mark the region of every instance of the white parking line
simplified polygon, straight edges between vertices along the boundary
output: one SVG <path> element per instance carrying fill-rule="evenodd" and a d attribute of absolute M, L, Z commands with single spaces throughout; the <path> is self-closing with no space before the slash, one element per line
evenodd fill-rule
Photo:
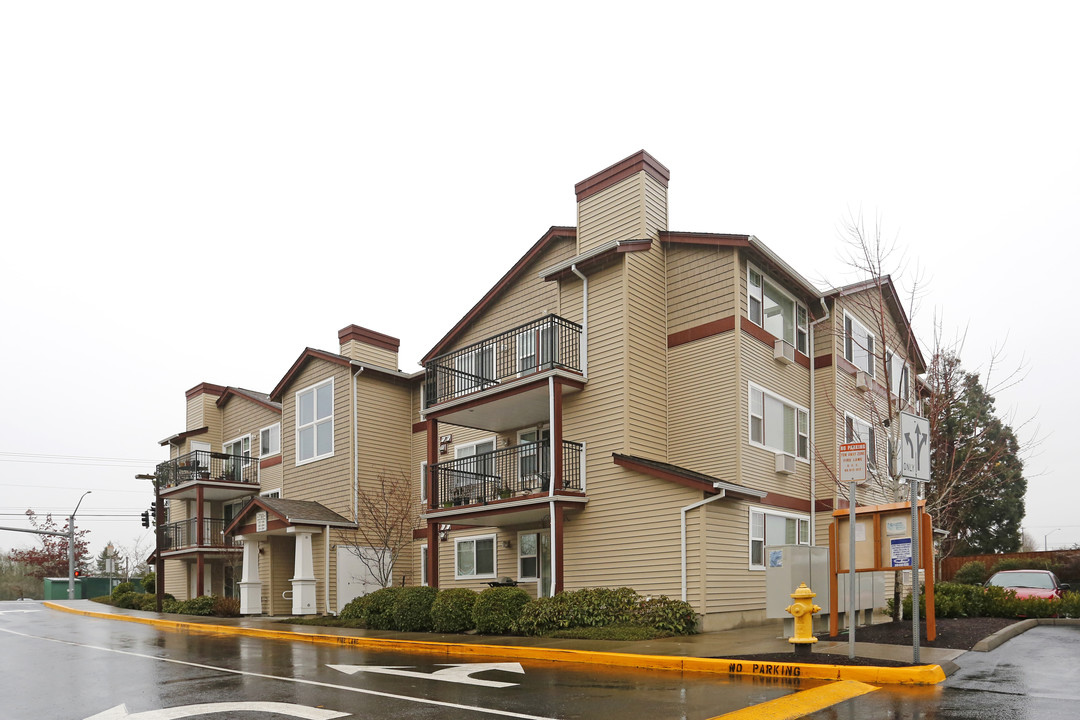
<path fill-rule="evenodd" d="M 481 707 L 408 696 L 297 678 L 285 677 L 190 662 L 104 647 L 85 644 L 72 641 L 28 634 L 0 627 L 0 631 L 13 635 L 77 647 L 91 649 L 129 656 L 233 674 L 309 685 L 417 703 L 458 709 L 526 720 L 557 720 L 552 718 Z"/>

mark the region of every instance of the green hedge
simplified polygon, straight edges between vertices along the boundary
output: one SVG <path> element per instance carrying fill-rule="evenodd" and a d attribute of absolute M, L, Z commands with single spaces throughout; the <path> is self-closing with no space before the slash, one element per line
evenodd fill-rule
<path fill-rule="evenodd" d="M 627 626 L 652 628 L 674 634 L 690 634 L 696 631 L 697 615 L 688 603 L 663 597 L 643 598 L 631 588 L 592 588 L 562 593 L 550 598 L 540 598 L 531 601 L 523 608 L 517 624 L 517 631 L 527 635 L 545 635 L 571 628 Z"/>
<path fill-rule="evenodd" d="M 473 618 L 476 630 L 482 634 L 513 634 L 523 607 L 531 600 L 526 590 L 515 587 L 492 587 L 480 592 L 473 609 Z"/>
<path fill-rule="evenodd" d="M 971 561 L 960 567 L 953 578 L 953 582 L 961 584 L 972 585 L 982 585 L 988 577 L 988 572 L 985 564 L 980 561 Z"/>
<path fill-rule="evenodd" d="M 437 632 L 448 633 L 462 633 L 475 628 L 473 617 L 473 610 L 479 594 L 471 589 L 463 588 L 453 588 L 438 592 L 431 606 L 431 611 L 433 630 Z"/>
<path fill-rule="evenodd" d="M 432 613 L 432 606 L 439 592 L 437 588 L 421 586 L 399 588 L 395 594 L 393 610 L 393 627 L 397 630 L 409 632 L 426 632 L 432 630 L 433 626 Z"/>
<path fill-rule="evenodd" d="M 367 628 L 379 630 L 394 630 L 394 610 L 396 598 L 402 588 L 394 587 L 387 587 L 375 591 L 366 596 L 367 600 L 363 607 L 360 619 Z"/>
<path fill-rule="evenodd" d="M 1080 617 L 1080 593 L 1067 591 L 1062 599 L 1047 600 L 1038 598 L 1019 599 L 1014 591 L 995 586 L 987 587 L 950 582 L 935 584 L 934 608 L 936 617 L 943 618 L 972 617 L 1026 617 L 1035 618 L 1061 616 Z M 905 616 L 910 617 L 912 612 L 912 597 L 909 592 L 903 600 L 903 609 Z M 920 598 L 920 608 L 925 618 L 925 593 Z"/>

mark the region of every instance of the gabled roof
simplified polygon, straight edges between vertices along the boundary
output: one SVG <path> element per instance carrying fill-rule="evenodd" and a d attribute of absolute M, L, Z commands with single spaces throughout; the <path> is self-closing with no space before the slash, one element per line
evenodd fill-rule
<path fill-rule="evenodd" d="M 231 397 L 236 397 L 244 399 L 264 407 L 272 411 L 279 413 L 281 412 L 281 403 L 271 401 L 269 395 L 232 386 L 226 388 L 225 392 L 220 396 L 216 402 L 218 407 L 223 407 Z"/>
<path fill-rule="evenodd" d="M 258 510 L 264 510 L 269 514 L 289 525 L 329 525 L 343 527 L 356 527 L 354 523 L 317 502 L 263 497 L 254 497 L 247 502 L 225 530 L 226 534 L 232 533 L 236 528 L 245 523 L 245 519 Z"/>
<path fill-rule="evenodd" d="M 424 375 L 423 371 L 409 373 L 355 360 L 343 355 L 307 347 L 301 354 L 286 373 L 268 397 L 275 403 L 280 403 L 281 397 L 285 389 L 293 380 L 307 362 L 313 359 L 319 359 L 356 370 L 362 370 L 375 373 L 394 378 L 400 381 L 411 381 Z"/>
<path fill-rule="evenodd" d="M 927 365 L 911 326 L 902 302 L 890 275 L 886 275 L 879 278 L 874 278 L 827 291 L 824 296 L 828 298 L 841 298 L 875 290 L 880 286 L 883 299 L 890 310 L 894 319 L 906 332 L 910 345 L 915 350 L 915 370 L 917 375 L 926 372 Z"/>
<path fill-rule="evenodd" d="M 158 442 L 162 446 L 184 440 L 190 437 L 206 433 L 209 430 L 208 425 L 200 428 L 186 431 L 172 435 Z"/>
<path fill-rule="evenodd" d="M 464 331 L 466 327 L 490 306 L 508 288 L 511 283 L 522 275 L 529 264 L 542 254 L 553 242 L 563 239 L 576 238 L 576 228 L 570 227 L 552 226 L 508 271 L 473 307 L 460 321 L 451 328 L 421 360 L 421 365 L 440 354 Z"/>
<path fill-rule="evenodd" d="M 749 499 L 762 499 L 769 493 L 750 488 L 672 464 L 651 459 L 617 453 L 612 453 L 615 464 L 647 475 L 711 493 L 721 490 L 729 495 Z"/>

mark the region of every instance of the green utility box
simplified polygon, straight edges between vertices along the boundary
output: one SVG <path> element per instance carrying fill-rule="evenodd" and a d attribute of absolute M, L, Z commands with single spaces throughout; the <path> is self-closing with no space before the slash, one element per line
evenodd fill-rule
<path fill-rule="evenodd" d="M 102 596 L 110 595 L 114 587 L 123 582 L 123 578 L 97 577 L 82 576 L 75 579 L 74 599 L 87 599 Z M 68 600 L 68 578 L 45 578 L 44 583 L 44 600 Z M 136 592 L 142 592 L 141 581 L 132 580 Z"/>

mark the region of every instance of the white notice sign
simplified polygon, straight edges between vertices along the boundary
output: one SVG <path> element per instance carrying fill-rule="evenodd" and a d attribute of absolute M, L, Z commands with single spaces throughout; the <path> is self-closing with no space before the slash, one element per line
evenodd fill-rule
<path fill-rule="evenodd" d="M 256 513 L 255 520 L 256 518 L 256 532 L 265 532 L 267 528 L 267 514 L 264 510 Z"/>
<path fill-rule="evenodd" d="M 898 538 L 890 540 L 891 562 L 891 567 L 908 567 L 912 566 L 912 542 L 911 538 Z"/>
<path fill-rule="evenodd" d="M 865 443 L 849 443 L 839 445 L 840 479 L 842 483 L 864 483 L 866 479 L 867 453 Z"/>

